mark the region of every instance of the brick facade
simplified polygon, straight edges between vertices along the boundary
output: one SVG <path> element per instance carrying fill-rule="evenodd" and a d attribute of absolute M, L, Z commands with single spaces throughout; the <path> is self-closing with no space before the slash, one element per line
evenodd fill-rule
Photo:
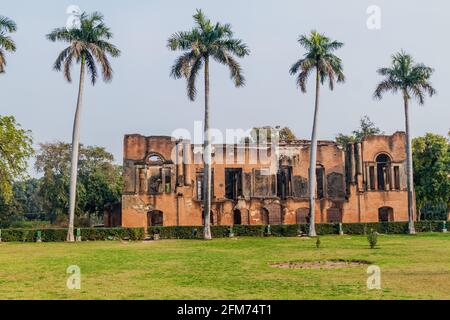
<path fill-rule="evenodd" d="M 287 224 L 304 223 L 308 221 L 308 193 L 309 141 L 299 140 L 289 143 L 280 143 L 277 149 L 273 145 L 255 146 L 249 144 L 218 146 L 213 146 L 213 181 L 212 222 L 216 225 L 247 224 Z M 405 133 L 398 132 L 390 136 L 383 135 L 368 137 L 360 143 L 350 144 L 345 150 L 332 141 L 319 141 L 317 160 L 317 202 L 315 216 L 317 223 L 344 222 L 407 221 L 407 204 L 405 149 Z M 139 135 L 127 135 L 124 139 L 124 187 L 121 222 L 123 227 L 145 227 L 153 225 L 175 226 L 202 225 L 202 148 L 187 141 L 175 140 L 169 137 L 146 137 Z"/>

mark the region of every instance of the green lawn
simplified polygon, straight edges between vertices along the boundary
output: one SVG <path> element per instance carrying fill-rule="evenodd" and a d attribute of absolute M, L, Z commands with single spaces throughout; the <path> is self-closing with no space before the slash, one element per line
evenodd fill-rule
<path fill-rule="evenodd" d="M 55 243 L 40 244 L 0 243 L 0 299 L 450 299 L 450 234 L 435 234 L 411 236 L 379 236 L 379 249 L 369 250 L 366 238 L 359 236 L 321 236 L 322 248 L 316 249 L 314 239 L 290 238 L 253 238 L 219 239 L 208 242 L 193 240 L 182 240 L 128 243 L 114 242 L 90 242 L 73 244 Z M 275 269 L 268 266 L 268 262 L 295 260 L 321 260 L 326 259 L 362 259 L 370 261 L 379 266 L 382 272 L 382 290 L 366 290 L 366 266 L 344 269 L 319 270 L 287 269 Z M 67 290 L 66 285 L 66 270 L 69 265 L 77 265 L 81 268 L 82 278 L 81 290 Z"/>

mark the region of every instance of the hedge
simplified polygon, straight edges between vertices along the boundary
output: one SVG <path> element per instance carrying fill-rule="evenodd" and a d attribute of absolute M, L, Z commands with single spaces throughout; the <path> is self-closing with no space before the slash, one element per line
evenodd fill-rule
<path fill-rule="evenodd" d="M 230 237 L 231 230 L 235 236 L 262 237 L 266 236 L 283 237 L 297 237 L 300 233 L 307 234 L 309 230 L 309 225 L 304 224 L 298 225 L 271 225 L 270 227 L 262 225 L 248 225 L 222 226 L 212 226 L 211 231 L 213 238 L 219 238 Z M 344 234 L 353 235 L 366 235 L 372 230 L 382 234 L 406 234 L 408 231 L 408 222 L 381 222 L 379 223 L 343 223 L 342 227 Z M 158 234 L 160 239 L 201 239 L 203 236 L 203 227 L 199 226 L 170 226 L 166 227 L 149 227 L 148 232 L 151 236 Z M 417 232 L 441 232 L 443 228 L 443 222 L 439 221 L 423 221 L 415 223 Z M 318 235 L 326 235 L 339 234 L 339 224 L 316 224 L 316 231 Z M 447 226 L 450 226 L 450 222 L 447 222 Z"/>
<path fill-rule="evenodd" d="M 213 238 L 222 238 L 229 237 L 232 232 L 236 236 L 259 237 L 269 236 L 278 237 L 294 237 L 299 235 L 308 233 L 309 225 L 305 224 L 297 225 L 273 225 L 269 226 L 259 225 L 212 226 L 211 231 Z M 144 228 L 81 228 L 82 241 L 98 241 L 122 239 L 135 241 L 145 239 L 145 233 Z M 408 232 L 408 222 L 381 222 L 379 223 L 343 223 L 342 227 L 344 234 L 353 235 L 364 235 L 373 230 L 383 234 L 404 234 Z M 158 233 L 160 239 L 203 239 L 203 226 L 170 226 L 168 227 L 148 227 L 148 233 L 151 237 Z M 38 229 L 3 229 L 1 233 L 2 242 L 36 242 Z M 68 229 L 41 229 L 41 240 L 44 242 L 65 242 Z M 444 221 L 421 221 L 415 222 L 416 232 L 441 232 L 444 226 Z M 316 231 L 318 235 L 326 235 L 339 234 L 339 224 L 316 224 Z M 450 221 L 445 224 L 450 230 Z"/>
<path fill-rule="evenodd" d="M 67 229 L 41 229 L 43 230 L 35 229 L 1 229 L 1 240 L 4 242 L 36 242 L 38 231 L 41 231 L 41 240 L 44 242 L 65 242 L 67 234 Z M 143 228 L 81 228 L 81 235 L 82 241 L 90 241 L 109 240 L 126 239 L 134 241 L 144 239 L 145 233 Z"/>

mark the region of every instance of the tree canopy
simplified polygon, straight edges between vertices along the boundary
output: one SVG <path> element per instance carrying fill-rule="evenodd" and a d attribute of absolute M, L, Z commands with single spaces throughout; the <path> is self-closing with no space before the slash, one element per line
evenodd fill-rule
<path fill-rule="evenodd" d="M 204 14 L 200 9 L 196 13 L 193 17 L 196 24 L 196 27 L 189 31 L 181 31 L 174 34 L 169 38 L 167 46 L 172 51 L 180 50 L 185 52 L 175 62 L 171 71 L 171 76 L 178 79 L 183 77 L 187 79 L 187 86 L 188 96 L 191 101 L 195 100 L 196 94 L 196 80 L 201 69 L 205 62 L 210 58 L 221 64 L 228 66 L 231 78 L 234 82 L 236 87 L 244 86 L 245 82 L 241 67 L 234 56 L 241 58 L 247 55 L 251 52 L 242 40 L 233 38 L 233 34 L 230 24 L 212 23 Z"/>
<path fill-rule="evenodd" d="M 12 20 L 4 16 L 0 16 L 0 73 L 4 73 L 6 64 L 5 51 L 12 52 L 16 51 L 16 47 L 15 43 L 12 39 L 9 34 L 17 31 L 17 27 L 16 23 Z"/>
<path fill-rule="evenodd" d="M 54 68 L 57 72 L 63 70 L 64 76 L 68 82 L 71 82 L 71 67 L 73 62 L 82 63 L 86 63 L 88 72 L 90 75 L 92 84 L 95 85 L 98 75 L 96 62 L 101 66 L 103 78 L 106 82 L 112 80 L 113 71 L 109 61 L 107 55 L 114 57 L 120 56 L 120 50 L 108 41 L 113 36 L 111 31 L 103 22 L 104 16 L 98 12 L 90 14 L 83 13 L 80 18 L 81 23 L 80 28 L 67 29 L 66 27 L 58 28 L 47 35 L 47 39 L 53 42 L 60 41 L 69 43 L 69 46 L 62 51 L 57 58 L 54 64 Z"/>
<path fill-rule="evenodd" d="M 450 141 L 447 137 L 430 133 L 428 133 L 424 136 L 413 139 L 414 176 L 417 206 L 423 209 L 427 204 L 436 207 L 442 204 L 450 208 Z"/>
<path fill-rule="evenodd" d="M 419 104 L 423 106 L 425 99 L 425 95 L 433 96 L 436 92 L 429 80 L 434 71 L 432 68 L 428 67 L 421 63 L 416 63 L 412 57 L 412 56 L 403 51 L 392 55 L 392 63 L 391 67 L 381 68 L 377 71 L 379 75 L 383 76 L 384 80 L 379 83 L 374 93 L 374 98 L 381 99 L 384 92 L 390 92 L 395 93 L 400 92 L 404 98 L 408 100 L 415 97 Z"/>
<path fill-rule="evenodd" d="M 27 175 L 28 160 L 34 153 L 32 146 L 33 141 L 31 136 L 31 132 L 24 129 L 17 123 L 14 117 L 10 116 L 0 116 L 0 197 L 6 202 L 10 202 L 12 195 L 12 190 L 14 181 Z"/>
<path fill-rule="evenodd" d="M 351 135 L 348 135 L 341 133 L 336 136 L 336 142 L 342 146 L 346 146 L 347 144 L 356 142 L 360 142 L 366 137 L 374 135 L 383 134 L 384 132 L 378 127 L 376 125 L 368 116 L 363 116 L 360 120 L 360 127 L 357 129 L 352 131 Z"/>
<path fill-rule="evenodd" d="M 80 145 L 80 157 L 78 171 L 79 178 L 77 188 L 77 193 L 76 212 L 78 216 L 89 215 L 93 215 L 102 216 L 105 204 L 116 203 L 120 201 L 122 186 L 122 168 L 114 163 L 114 156 L 101 147 Z M 43 174 L 41 181 L 40 194 L 43 200 L 43 206 L 45 211 L 53 213 L 60 217 L 67 215 L 69 199 L 68 194 L 70 179 L 70 170 L 71 148 L 70 144 L 61 142 L 41 144 L 36 158 L 35 167 L 38 172 Z"/>
<path fill-rule="evenodd" d="M 321 84 L 328 80 L 330 90 L 333 90 L 335 82 L 345 82 L 345 77 L 343 71 L 342 60 L 333 53 L 333 52 L 342 47 L 344 44 L 340 42 L 332 40 L 324 35 L 319 33 L 316 31 L 311 31 L 310 35 L 301 35 L 298 41 L 302 47 L 306 50 L 304 57 L 293 64 L 290 70 L 291 75 L 297 75 L 297 84 L 300 88 L 302 92 L 306 93 L 306 85 L 309 75 L 316 69 Z"/>

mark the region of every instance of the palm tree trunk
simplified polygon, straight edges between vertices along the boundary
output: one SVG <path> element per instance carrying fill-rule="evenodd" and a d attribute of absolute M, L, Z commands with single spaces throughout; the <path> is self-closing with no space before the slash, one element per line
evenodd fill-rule
<path fill-rule="evenodd" d="M 211 198 L 211 148 L 210 125 L 210 117 L 209 94 L 209 59 L 210 58 L 206 57 L 205 62 L 205 109 L 204 132 L 204 182 L 203 197 L 204 205 L 203 203 L 204 221 L 204 240 L 212 240 L 210 224 Z"/>
<path fill-rule="evenodd" d="M 317 146 L 317 131 L 318 123 L 319 103 L 320 75 L 318 70 L 316 67 L 316 88 L 315 107 L 312 134 L 310 152 L 309 175 L 309 196 L 310 216 L 310 220 L 309 237 L 316 237 L 315 218 L 315 209 L 316 187 L 316 168 Z"/>
<path fill-rule="evenodd" d="M 74 231 L 75 206 L 76 204 L 76 194 L 77 176 L 79 153 L 80 125 L 80 116 L 81 112 L 82 102 L 84 83 L 85 65 L 85 60 L 83 56 L 81 64 L 80 73 L 79 88 L 76 111 L 73 125 L 72 146 L 71 170 L 70 187 L 69 214 L 69 224 L 67 238 L 67 242 L 75 242 Z"/>
<path fill-rule="evenodd" d="M 407 167 L 407 179 L 408 213 L 408 229 L 410 234 L 415 234 L 414 217 L 414 193 L 413 170 L 413 166 L 411 141 L 410 128 L 410 120 L 409 113 L 408 98 L 406 94 L 404 94 L 405 123 L 406 135 L 406 153 L 407 159 L 406 157 Z"/>

